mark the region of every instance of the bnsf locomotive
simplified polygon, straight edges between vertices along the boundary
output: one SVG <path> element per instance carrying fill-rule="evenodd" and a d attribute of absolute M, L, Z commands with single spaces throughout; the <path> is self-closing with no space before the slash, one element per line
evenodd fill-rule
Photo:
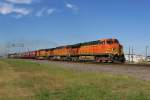
<path fill-rule="evenodd" d="M 54 48 L 46 49 L 41 49 L 41 50 L 25 52 L 21 53 L 9 54 L 10 59 L 11 58 L 15 58 L 32 59 L 45 59 L 54 60 L 71 61 L 86 61 L 103 62 L 124 62 L 125 60 L 124 56 L 123 47 L 119 42 L 117 39 L 100 39 L 100 40 L 88 42 L 75 44 L 74 45 L 70 45 L 62 46 Z"/>

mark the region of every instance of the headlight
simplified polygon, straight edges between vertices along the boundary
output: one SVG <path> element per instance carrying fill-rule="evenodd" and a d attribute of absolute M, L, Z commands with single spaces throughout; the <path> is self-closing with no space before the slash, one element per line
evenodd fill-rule
<path fill-rule="evenodd" d="M 116 48 L 112 48 L 112 51 L 116 51 Z"/>

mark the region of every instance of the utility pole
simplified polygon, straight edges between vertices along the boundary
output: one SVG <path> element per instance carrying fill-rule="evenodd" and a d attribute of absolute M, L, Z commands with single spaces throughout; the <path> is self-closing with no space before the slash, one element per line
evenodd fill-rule
<path fill-rule="evenodd" d="M 132 61 L 133 63 L 134 52 L 134 48 L 132 44 Z"/>
<path fill-rule="evenodd" d="M 130 55 L 131 57 L 130 48 L 130 44 L 129 47 L 129 55 L 128 53 L 129 63 L 130 61 Z"/>
<path fill-rule="evenodd" d="M 148 46 L 146 46 L 145 50 L 146 48 L 145 55 L 145 61 L 147 59 L 148 51 Z"/>

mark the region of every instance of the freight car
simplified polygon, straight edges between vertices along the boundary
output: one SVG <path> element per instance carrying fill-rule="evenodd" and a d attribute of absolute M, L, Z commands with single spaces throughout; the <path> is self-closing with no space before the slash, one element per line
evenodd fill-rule
<path fill-rule="evenodd" d="M 100 40 L 93 41 L 82 43 L 78 43 L 78 44 L 62 46 L 54 48 L 47 49 L 43 49 L 35 51 L 34 51 L 35 53 L 34 54 L 35 58 L 40 59 L 59 60 L 68 61 L 86 61 L 103 62 L 124 62 L 125 60 L 123 49 L 123 47 L 119 42 L 117 39 L 102 39 Z"/>
<path fill-rule="evenodd" d="M 49 53 L 49 49 L 39 49 L 41 50 L 37 50 L 36 53 L 36 59 L 42 59 L 40 60 L 44 59 L 48 59 Z"/>

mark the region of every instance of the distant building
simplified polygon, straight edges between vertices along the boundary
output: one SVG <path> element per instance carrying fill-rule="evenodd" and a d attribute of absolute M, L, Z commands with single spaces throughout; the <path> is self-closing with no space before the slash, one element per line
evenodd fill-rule
<path fill-rule="evenodd" d="M 141 55 L 132 54 L 134 55 L 130 54 L 125 54 L 126 63 L 127 62 L 133 62 L 137 63 L 140 62 L 145 61 L 145 57 Z"/>
<path fill-rule="evenodd" d="M 0 56 L 0 58 L 3 58 L 3 56 Z"/>
<path fill-rule="evenodd" d="M 146 59 L 146 61 L 150 62 L 150 56 L 147 56 Z"/>

